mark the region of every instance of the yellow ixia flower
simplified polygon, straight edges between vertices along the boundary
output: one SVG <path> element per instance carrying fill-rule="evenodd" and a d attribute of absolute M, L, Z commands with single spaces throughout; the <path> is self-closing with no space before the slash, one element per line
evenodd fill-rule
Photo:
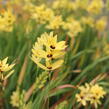
<path fill-rule="evenodd" d="M 12 9 L 8 8 L 7 10 L 3 10 L 0 14 L 0 31 L 2 31 L 11 32 L 13 28 L 13 25 L 15 21 L 15 17 L 12 12 Z"/>
<path fill-rule="evenodd" d="M 30 13 L 32 13 L 36 10 L 35 9 L 36 6 L 30 2 L 28 3 L 26 3 L 23 7 L 24 10 Z"/>
<path fill-rule="evenodd" d="M 11 99 L 10 103 L 11 103 L 13 107 L 19 107 L 20 94 L 19 91 L 14 91 L 11 97 Z"/>
<path fill-rule="evenodd" d="M 98 106 L 98 104 L 102 104 L 101 103 L 100 99 L 103 98 L 106 93 L 102 87 L 101 87 L 97 84 L 95 84 L 95 85 L 91 87 L 90 91 L 91 95 L 90 103 L 93 104 L 94 104 L 95 108 L 99 107 Z"/>
<path fill-rule="evenodd" d="M 8 57 L 3 60 L 0 60 L 0 80 L 2 81 L 6 79 L 11 75 L 13 75 L 11 74 L 15 71 L 14 70 L 10 71 L 14 66 L 16 64 L 10 64 L 12 65 L 7 64 Z M 9 73 L 6 73 L 7 72 Z"/>
<path fill-rule="evenodd" d="M 58 29 L 63 25 L 63 21 L 61 16 L 56 16 L 54 17 L 50 20 L 48 25 L 47 26 L 48 29 L 53 29 L 54 30 Z"/>
<path fill-rule="evenodd" d="M 78 33 L 82 32 L 82 28 L 80 22 L 72 18 L 68 18 L 66 22 L 64 22 L 63 27 L 64 29 L 68 31 L 68 35 L 71 37 L 77 36 Z"/>
<path fill-rule="evenodd" d="M 87 25 L 91 27 L 94 27 L 94 18 L 90 17 L 83 17 L 81 18 L 81 22 L 83 25 Z"/>
<path fill-rule="evenodd" d="M 88 12 L 92 14 L 97 14 L 101 13 L 102 10 L 104 6 L 104 4 L 102 0 L 92 0 L 90 4 L 89 2 L 89 5 L 87 9 Z"/>
<path fill-rule="evenodd" d="M 105 29 L 107 24 L 106 17 L 103 17 L 98 20 L 97 21 L 95 25 L 95 28 L 99 31 L 101 32 L 102 31 Z"/>
<path fill-rule="evenodd" d="M 25 106 L 24 95 L 25 97 L 25 93 L 24 89 L 21 93 L 19 89 L 18 89 L 12 93 L 10 100 L 10 105 L 11 103 L 13 107 L 15 107 L 20 108 Z"/>
<path fill-rule="evenodd" d="M 41 58 L 37 58 L 32 55 L 32 60 L 41 68 L 45 70 L 50 70 L 50 71 L 54 70 L 58 68 L 62 65 L 64 61 L 63 60 L 59 60 L 53 63 L 49 61 L 46 61 L 44 64 L 42 63 L 41 62 L 42 59 Z"/>
<path fill-rule="evenodd" d="M 48 22 L 54 15 L 54 12 L 49 8 L 48 8 L 43 4 L 39 6 L 36 6 L 33 12 L 32 13 L 32 18 L 36 20 L 36 22 L 41 23 L 39 24 L 44 24 Z"/>
<path fill-rule="evenodd" d="M 90 90 L 90 84 L 87 84 L 86 82 L 85 86 L 80 86 L 78 89 L 81 91 L 79 92 L 81 93 L 77 94 L 76 95 L 77 102 L 79 102 L 84 106 L 86 106 L 87 102 L 90 98 L 90 93 L 88 93 Z"/>
<path fill-rule="evenodd" d="M 78 8 L 83 9 L 87 9 L 87 6 L 89 2 L 89 0 L 76 0 L 75 3 L 75 4 L 77 8 L 78 10 Z"/>
<path fill-rule="evenodd" d="M 77 94 L 76 95 L 77 102 L 79 102 L 84 106 L 88 105 L 87 104 L 88 101 L 89 103 L 94 105 L 96 109 L 98 106 L 98 104 L 102 104 L 101 103 L 100 99 L 103 98 L 106 93 L 102 87 L 97 84 L 93 85 L 94 84 L 85 84 L 85 86 L 80 86 L 79 88 L 80 92 L 81 93 Z"/>
<path fill-rule="evenodd" d="M 65 53 L 65 51 L 64 51 L 66 47 L 65 42 L 66 41 L 63 41 L 57 42 L 57 35 L 54 36 L 52 31 L 50 34 L 45 33 L 41 35 L 40 39 L 39 37 L 37 41 L 33 47 L 32 52 L 32 59 L 37 65 L 45 70 L 53 70 L 61 66 L 63 62 L 63 59 L 61 59 Z M 41 61 L 43 60 L 44 62 Z"/>
<path fill-rule="evenodd" d="M 69 11 L 77 9 L 76 8 L 74 3 L 70 0 L 57 0 L 53 2 L 53 9 L 67 9 Z"/>

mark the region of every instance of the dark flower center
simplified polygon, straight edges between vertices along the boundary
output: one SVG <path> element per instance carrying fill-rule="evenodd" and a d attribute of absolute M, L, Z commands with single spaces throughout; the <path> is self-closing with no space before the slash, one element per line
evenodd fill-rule
<path fill-rule="evenodd" d="M 47 57 L 49 58 L 53 56 L 52 54 L 48 54 Z"/>
<path fill-rule="evenodd" d="M 55 49 L 55 46 L 52 46 L 51 44 L 50 48 Z"/>
<path fill-rule="evenodd" d="M 52 67 L 47 67 L 48 69 L 52 69 Z"/>

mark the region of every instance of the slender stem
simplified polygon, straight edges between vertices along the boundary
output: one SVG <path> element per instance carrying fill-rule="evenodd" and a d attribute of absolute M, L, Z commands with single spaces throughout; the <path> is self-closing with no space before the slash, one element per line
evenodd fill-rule
<path fill-rule="evenodd" d="M 28 100 L 34 91 L 35 87 L 35 82 L 26 93 L 24 98 L 25 102 L 28 101 Z"/>

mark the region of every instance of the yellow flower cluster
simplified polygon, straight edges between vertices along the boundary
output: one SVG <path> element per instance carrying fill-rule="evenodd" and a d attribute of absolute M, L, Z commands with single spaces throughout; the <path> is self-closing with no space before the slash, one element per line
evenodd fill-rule
<path fill-rule="evenodd" d="M 12 74 L 14 71 L 15 70 L 9 71 L 13 68 L 14 64 L 8 65 L 10 64 L 7 64 L 8 57 L 2 60 L 0 60 L 0 80 L 1 82 L 8 78 L 11 74 L 12 76 Z"/>
<path fill-rule="evenodd" d="M 95 25 L 95 28 L 99 31 L 104 31 L 105 27 L 106 29 L 107 22 L 106 17 L 102 17 L 98 20 L 97 21 Z"/>
<path fill-rule="evenodd" d="M 14 91 L 11 97 L 11 101 L 10 102 L 13 106 L 14 107 L 19 107 L 19 101 L 20 97 L 19 99 L 20 95 L 19 91 Z"/>
<path fill-rule="evenodd" d="M 45 70 L 53 70 L 60 67 L 64 61 L 62 60 L 64 59 L 61 59 L 65 53 L 65 47 L 66 49 L 65 41 L 63 41 L 57 42 L 57 35 L 54 36 L 52 31 L 50 34 L 45 33 L 40 36 L 42 37 L 38 38 L 38 39 L 34 46 L 33 45 L 32 54 L 32 60 L 40 67 Z"/>
<path fill-rule="evenodd" d="M 81 18 L 81 22 L 83 25 L 87 25 L 93 28 L 95 27 L 95 29 L 99 32 L 100 32 L 104 31 L 107 25 L 107 21 L 106 16 L 105 18 L 104 16 L 100 18 L 95 20 L 94 18 L 90 17 L 83 17 Z"/>
<path fill-rule="evenodd" d="M 32 14 L 32 19 L 33 17 L 36 21 L 37 22 L 43 24 L 47 23 L 51 18 L 52 20 L 52 18 L 54 15 L 53 11 L 49 8 L 48 8 L 43 4 L 39 6 L 36 6 Z"/>
<path fill-rule="evenodd" d="M 81 18 L 81 22 L 83 25 L 87 25 L 91 27 L 94 27 L 94 22 L 95 22 L 93 18 L 88 16 L 89 17 L 83 17 Z"/>
<path fill-rule="evenodd" d="M 57 0 L 53 2 L 53 9 L 68 9 L 70 11 L 77 9 L 76 8 L 75 4 L 70 0 Z"/>
<path fill-rule="evenodd" d="M 87 9 L 88 3 L 89 5 L 89 0 L 76 0 L 75 3 L 76 9 L 85 9 L 83 10 Z"/>
<path fill-rule="evenodd" d="M 60 28 L 61 26 L 62 28 L 63 22 L 62 17 L 60 16 L 54 16 L 54 18 L 53 16 L 51 20 L 50 20 L 48 25 L 47 26 L 48 29 L 54 29 L 55 30 Z"/>
<path fill-rule="evenodd" d="M 6 10 L 2 10 L 0 13 L 0 31 L 2 31 L 11 32 L 13 29 L 13 23 L 15 22 L 15 18 L 14 14 L 13 14 L 11 9 L 9 8 Z"/>
<path fill-rule="evenodd" d="M 63 28 L 67 30 L 68 31 L 68 35 L 71 37 L 75 36 L 79 33 L 82 32 L 82 27 L 79 21 L 76 20 L 72 18 L 68 18 L 67 20 L 68 21 L 64 23 Z"/>
<path fill-rule="evenodd" d="M 69 0 L 57 0 L 53 2 L 53 9 L 59 9 L 57 10 L 62 9 L 67 9 L 68 12 L 69 10 L 72 11 L 78 11 L 78 9 L 82 9 L 89 12 L 89 13 L 94 14 L 99 14 L 102 10 L 104 6 L 103 0 L 77 0 L 73 1 Z"/>
<path fill-rule="evenodd" d="M 24 106 L 25 105 L 24 100 L 24 96 L 25 92 L 23 91 L 21 94 L 18 88 L 17 90 L 13 92 L 11 98 L 10 103 L 11 103 L 13 107 L 18 107 L 19 108 Z"/>
<path fill-rule="evenodd" d="M 101 104 L 100 99 L 103 98 L 106 93 L 102 87 L 97 84 L 93 85 L 91 84 L 87 84 L 86 82 L 85 86 L 81 86 L 79 87 L 80 93 L 78 94 L 76 94 L 76 98 L 78 102 L 79 102 L 83 105 L 86 106 L 87 102 L 90 102 L 91 105 L 92 103 L 95 107 L 96 109 L 98 106 L 98 104 Z"/>
<path fill-rule="evenodd" d="M 106 21 L 100 17 L 98 21 L 95 16 L 95 15 L 100 14 L 104 6 L 104 4 L 102 0 L 74 0 L 76 1 L 68 0 L 57 0 L 52 2 L 51 2 L 45 5 L 45 4 L 38 5 L 38 6 L 31 3 L 27 3 L 24 7 L 25 9 L 29 11 L 32 17 L 30 18 L 35 19 L 35 21 L 39 24 L 45 24 L 45 28 L 51 30 L 58 31 L 56 30 L 66 31 L 67 35 L 71 37 L 73 36 L 77 36 L 79 34 L 77 33 L 83 32 L 84 28 L 83 29 L 84 25 L 88 25 L 93 28 L 96 28 L 97 31 L 101 32 L 101 30 L 104 30 L 106 23 Z M 49 8 L 49 5 L 53 6 L 51 7 L 53 8 Z M 77 13 L 79 9 L 81 10 L 79 11 L 81 12 Z M 73 15 L 69 14 L 71 13 L 75 15 Z M 63 12 L 64 9 L 64 14 Z M 88 16 L 91 15 L 90 17 Z M 70 9 L 70 13 L 69 11 Z M 84 14 L 81 14 L 82 13 Z"/>
<path fill-rule="evenodd" d="M 88 12 L 92 14 L 97 14 L 101 13 L 102 10 L 104 6 L 104 4 L 102 0 L 92 0 L 87 9 Z"/>
<path fill-rule="evenodd" d="M 33 13 L 35 10 L 35 5 L 31 3 L 26 3 L 23 8 L 23 10 L 28 11 L 26 12 Z"/>

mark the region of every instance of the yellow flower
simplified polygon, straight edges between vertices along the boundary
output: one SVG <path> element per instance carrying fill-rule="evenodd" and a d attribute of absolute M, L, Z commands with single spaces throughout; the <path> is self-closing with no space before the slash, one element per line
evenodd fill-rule
<path fill-rule="evenodd" d="M 26 106 L 25 105 L 24 99 L 25 91 L 23 89 L 22 94 L 19 90 L 18 88 L 17 90 L 13 92 L 10 99 L 12 99 L 10 101 L 10 105 L 11 103 L 13 107 L 17 107 L 18 108 Z"/>
<path fill-rule="evenodd" d="M 86 82 L 85 86 L 81 86 L 77 88 L 81 91 L 79 92 L 81 93 L 77 94 L 76 95 L 77 102 L 79 102 L 83 105 L 86 106 L 87 102 L 90 98 L 90 93 L 88 93 L 90 90 L 90 84 L 87 84 Z"/>
<path fill-rule="evenodd" d="M 68 34 L 70 37 L 77 36 L 78 33 L 82 32 L 82 28 L 80 22 L 72 18 L 68 18 L 67 21 L 68 22 L 64 22 L 63 27 L 64 29 L 68 31 Z"/>
<path fill-rule="evenodd" d="M 98 104 L 102 104 L 101 103 L 100 99 L 103 98 L 106 93 L 102 87 L 97 84 L 93 85 L 94 84 L 85 84 L 85 86 L 80 86 L 79 88 L 80 92 L 81 93 L 77 94 L 76 95 L 77 102 L 79 102 L 83 105 L 86 106 L 87 102 L 89 102 L 89 103 L 94 105 L 96 109 L 98 106 Z"/>
<path fill-rule="evenodd" d="M 59 60 L 53 63 L 48 61 L 47 60 L 44 64 L 42 63 L 41 62 L 42 59 L 41 58 L 37 58 L 33 56 L 32 55 L 32 60 L 40 67 L 45 70 L 50 70 L 50 71 L 54 70 L 58 68 L 62 65 L 64 61 L 63 60 Z"/>
<path fill-rule="evenodd" d="M 48 8 L 43 4 L 39 6 L 36 6 L 34 12 L 32 14 L 32 18 L 36 20 L 36 22 L 41 23 L 39 24 L 44 24 L 48 22 L 54 15 L 53 11 L 49 8 Z"/>
<path fill-rule="evenodd" d="M 15 21 L 15 17 L 12 12 L 12 9 L 8 8 L 7 10 L 3 10 L 0 14 L 0 31 L 2 31 L 11 32 L 13 28 L 13 25 Z"/>
<path fill-rule="evenodd" d="M 11 103 L 13 107 L 19 107 L 20 94 L 19 91 L 14 91 L 11 97 L 11 99 L 10 103 Z"/>
<path fill-rule="evenodd" d="M 87 8 L 89 1 L 90 0 L 76 0 L 75 3 L 75 4 L 78 10 L 78 8 L 84 9 L 88 9 Z"/>
<path fill-rule="evenodd" d="M 84 106 L 86 106 L 87 102 L 86 104 L 87 100 L 87 99 L 85 95 L 83 94 L 85 93 L 79 93 L 81 94 L 76 94 L 77 103 L 78 102 L 79 102 Z"/>
<path fill-rule="evenodd" d="M 88 12 L 92 14 L 97 14 L 101 13 L 102 10 L 104 6 L 104 4 L 102 0 L 92 0 L 91 4 L 90 2 L 88 7 L 87 10 Z"/>
<path fill-rule="evenodd" d="M 14 70 L 10 71 L 13 68 L 14 64 L 11 65 L 7 64 L 8 57 L 3 60 L 0 60 L 0 80 L 2 80 L 2 81 L 6 79 L 14 72 Z M 7 71 L 8 73 L 6 73 Z M 8 71 L 9 71 L 9 72 Z"/>
<path fill-rule="evenodd" d="M 90 90 L 91 96 L 92 94 L 90 101 L 92 105 L 93 103 L 96 109 L 99 103 L 100 104 L 101 104 L 100 99 L 103 98 L 106 93 L 102 87 L 101 87 L 97 84 L 96 84 L 92 86 Z"/>
<path fill-rule="evenodd" d="M 54 17 L 50 20 L 48 26 L 47 24 L 47 28 L 51 29 L 55 29 L 53 30 L 58 29 L 62 26 L 63 22 L 62 17 L 60 16 L 56 16 Z"/>
<path fill-rule="evenodd" d="M 33 13 L 35 10 L 35 5 L 31 3 L 26 3 L 23 8 L 25 10 L 31 13 Z"/>
<path fill-rule="evenodd" d="M 97 21 L 95 25 L 95 28 L 99 31 L 103 31 L 106 27 L 107 22 L 105 17 L 103 17 L 98 20 Z"/>
<path fill-rule="evenodd" d="M 70 0 L 57 0 L 53 2 L 53 8 L 56 9 L 67 9 L 69 11 L 77 9 L 76 8 L 74 3 Z"/>
<path fill-rule="evenodd" d="M 57 42 L 57 35 L 54 36 L 52 31 L 50 34 L 45 33 L 40 36 L 42 37 L 38 38 L 38 39 L 34 46 L 33 45 L 32 54 L 33 52 L 32 57 L 32 59 L 37 65 L 45 70 L 53 70 L 61 66 L 63 62 L 63 60 L 59 58 L 62 58 L 65 53 L 65 51 L 64 51 L 66 47 L 65 42 L 66 41 L 63 41 Z M 42 61 L 43 59 L 43 63 Z"/>
<path fill-rule="evenodd" d="M 21 4 L 21 0 L 11 0 L 10 3 L 15 5 L 16 4 Z"/>
<path fill-rule="evenodd" d="M 82 16 L 81 21 L 83 25 L 86 24 L 84 25 L 89 25 L 90 27 L 94 27 L 94 19 L 91 17 L 83 17 Z"/>

